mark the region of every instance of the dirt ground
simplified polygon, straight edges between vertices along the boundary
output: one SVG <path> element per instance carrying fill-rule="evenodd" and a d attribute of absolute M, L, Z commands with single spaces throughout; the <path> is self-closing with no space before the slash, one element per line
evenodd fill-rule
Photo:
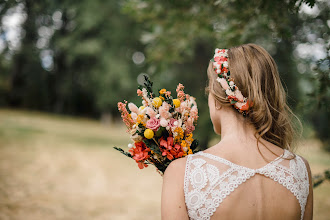
<path fill-rule="evenodd" d="M 73 119 L 68 117 L 50 116 L 45 114 L 4 110 L 0 110 L 0 220 L 37 220 L 41 219 L 58 220 L 69 220 L 73 219 L 88 220 L 104 220 L 139 219 L 149 220 L 160 219 L 160 203 L 162 178 L 152 166 L 140 171 L 135 162 L 112 149 L 113 146 L 124 147 L 129 143 L 128 135 L 125 134 L 125 128 L 121 125 L 103 125 L 99 122 L 83 119 Z M 310 162 L 313 172 L 317 173 L 330 166 L 330 156 L 319 149 L 317 141 L 307 141 L 300 151 Z M 330 183 L 324 183 L 315 190 L 315 219 L 327 219 L 330 215 Z"/>

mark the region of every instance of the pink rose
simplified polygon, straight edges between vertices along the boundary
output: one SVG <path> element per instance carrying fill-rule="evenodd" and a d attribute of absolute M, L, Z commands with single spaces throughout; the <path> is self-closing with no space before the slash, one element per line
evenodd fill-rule
<path fill-rule="evenodd" d="M 175 122 L 176 122 L 178 121 L 176 119 L 172 118 L 171 117 L 169 124 L 168 125 L 170 128 L 177 127 L 177 123 L 176 124 L 175 126 Z"/>
<path fill-rule="evenodd" d="M 154 117 L 150 119 L 149 119 L 146 124 L 146 127 L 154 131 L 157 131 L 160 126 L 160 120 Z"/>

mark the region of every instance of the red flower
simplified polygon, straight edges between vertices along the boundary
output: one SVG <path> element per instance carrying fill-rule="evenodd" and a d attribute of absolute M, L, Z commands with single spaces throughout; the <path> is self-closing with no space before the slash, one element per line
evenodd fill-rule
<path fill-rule="evenodd" d="M 166 140 L 162 137 L 160 140 L 160 149 L 162 153 L 162 155 L 167 157 L 169 160 L 173 160 L 175 158 L 181 158 L 184 154 L 184 152 L 181 146 L 182 145 L 176 144 L 173 147 L 174 141 L 173 137 L 168 137 Z"/>
<path fill-rule="evenodd" d="M 148 152 L 152 151 L 147 147 L 144 142 L 140 141 L 142 142 L 135 142 L 135 147 L 130 149 L 129 151 L 133 157 L 133 159 L 137 162 L 140 169 L 144 169 L 142 168 L 149 166 L 143 162 L 148 159 L 150 156 Z"/>

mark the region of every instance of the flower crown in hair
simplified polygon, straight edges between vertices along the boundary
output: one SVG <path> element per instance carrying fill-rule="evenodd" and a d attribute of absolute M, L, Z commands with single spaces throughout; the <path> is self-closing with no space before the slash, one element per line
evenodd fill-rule
<path fill-rule="evenodd" d="M 215 49 L 215 54 L 213 58 L 211 60 L 213 64 L 213 68 L 216 74 L 218 75 L 217 80 L 225 91 L 227 98 L 230 102 L 230 104 L 234 106 L 244 117 L 247 116 L 250 108 L 254 104 L 241 94 L 241 92 L 235 84 L 234 79 L 230 77 L 230 73 L 228 65 L 228 58 L 227 49 Z"/>

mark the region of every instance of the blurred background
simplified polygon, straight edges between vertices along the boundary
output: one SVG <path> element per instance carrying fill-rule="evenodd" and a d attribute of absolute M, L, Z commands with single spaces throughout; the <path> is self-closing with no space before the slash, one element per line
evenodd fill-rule
<path fill-rule="evenodd" d="M 160 219 L 160 200 L 162 179 L 153 166 L 140 171 L 135 162 L 116 152 L 112 147 L 126 147 L 130 141 L 117 109 L 117 102 L 125 100 L 137 103 L 141 102 L 135 92 L 145 73 L 152 78 L 155 89 L 165 88 L 174 91 L 178 83 L 185 85 L 185 91 L 197 98 L 200 118 L 194 135 L 198 139 L 203 150 L 220 139 L 214 135 L 209 115 L 205 93 L 207 65 L 216 47 L 227 48 L 245 43 L 256 43 L 265 48 L 274 58 L 278 66 L 282 82 L 288 95 L 288 103 L 301 120 L 304 128 L 297 152 L 308 160 L 315 178 L 314 201 L 314 219 L 329 219 L 330 195 L 329 172 L 325 172 L 330 166 L 330 75 L 329 70 L 330 2 L 326 0 L 250 0 L 175 1 L 125 0 L 61 0 L 1 0 L 0 8 L 0 219 Z"/>

